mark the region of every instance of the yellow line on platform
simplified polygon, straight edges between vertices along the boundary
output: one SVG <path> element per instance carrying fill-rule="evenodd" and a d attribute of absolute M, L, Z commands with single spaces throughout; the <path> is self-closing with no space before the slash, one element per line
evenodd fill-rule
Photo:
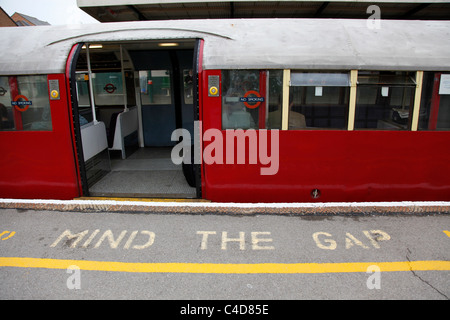
<path fill-rule="evenodd" d="M 0 257 L 0 267 L 40 268 L 49 269 L 67 269 L 71 266 L 75 266 L 82 270 L 124 272 L 153 273 L 194 273 L 217 274 L 267 274 L 271 273 L 284 274 L 344 273 L 366 272 L 369 266 L 375 265 L 380 268 L 380 272 L 405 271 L 450 271 L 450 261 L 410 261 L 388 262 L 362 262 L 340 263 L 268 263 L 246 264 L 225 264 L 203 263 L 137 263 L 121 262 L 74 260 L 50 259 L 19 257 Z"/>
<path fill-rule="evenodd" d="M 144 198 L 124 197 L 77 197 L 79 198 L 74 198 L 74 200 L 103 200 L 122 201 L 126 201 L 147 202 L 205 202 L 209 203 L 210 201 L 209 200 L 193 198 Z"/>

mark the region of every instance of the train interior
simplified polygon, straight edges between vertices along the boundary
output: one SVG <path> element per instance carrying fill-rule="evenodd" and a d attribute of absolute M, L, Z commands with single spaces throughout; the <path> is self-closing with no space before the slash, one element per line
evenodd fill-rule
<path fill-rule="evenodd" d="M 77 101 L 73 107 L 74 118 L 78 119 L 79 125 L 75 122 L 77 141 L 81 141 L 83 160 L 80 168 L 85 194 L 94 197 L 130 197 L 197 198 L 195 185 L 181 165 L 175 165 L 171 160 L 172 149 L 178 142 L 171 139 L 172 132 L 178 128 L 188 129 L 193 137 L 194 113 L 193 66 L 193 50 L 196 41 L 183 40 L 183 41 L 160 41 L 113 43 L 93 43 L 84 45 L 78 57 L 75 70 Z"/>

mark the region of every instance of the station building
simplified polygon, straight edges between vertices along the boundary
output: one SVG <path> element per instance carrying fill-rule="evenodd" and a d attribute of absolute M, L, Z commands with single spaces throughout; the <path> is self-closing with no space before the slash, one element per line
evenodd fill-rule
<path fill-rule="evenodd" d="M 110 22 L 148 20 L 197 19 L 259 18 L 328 18 L 365 19 L 374 14 L 380 14 L 382 19 L 441 20 L 448 20 L 450 16 L 450 2 L 438 0 L 404 0 L 333 0 L 329 1 L 311 0 L 257 1 L 235 0 L 228 1 L 214 0 L 205 1 L 191 0 L 94 0 L 78 0 L 78 6 L 84 11 L 101 22 Z M 373 11 L 369 6 L 376 5 L 380 12 Z"/>

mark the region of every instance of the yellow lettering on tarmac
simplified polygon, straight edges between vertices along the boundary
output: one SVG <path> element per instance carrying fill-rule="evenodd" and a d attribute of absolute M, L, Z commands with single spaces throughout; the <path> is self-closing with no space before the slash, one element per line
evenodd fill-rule
<path fill-rule="evenodd" d="M 68 246 L 70 245 L 71 248 L 75 248 L 77 245 L 82 239 L 89 231 L 90 230 L 85 230 L 79 233 L 74 234 L 69 230 L 67 229 L 56 239 L 54 243 L 49 246 L 52 247 L 56 247 L 56 246 L 60 241 L 66 237 L 67 237 L 66 244 Z"/>
<path fill-rule="evenodd" d="M 312 236 L 316 244 L 320 249 L 329 250 L 334 250 L 337 248 L 338 244 L 333 238 L 332 234 L 325 232 L 315 232 Z M 370 242 L 372 246 L 376 249 L 380 249 L 380 245 L 379 242 L 383 241 L 387 241 L 391 239 L 389 234 L 381 230 L 362 230 L 363 233 Z M 360 240 L 356 238 L 352 233 L 346 232 L 345 235 L 345 248 L 350 249 L 356 245 L 364 249 L 369 249 L 370 247 L 366 245 Z"/>
<path fill-rule="evenodd" d="M 14 236 L 16 232 L 14 231 L 6 231 L 8 230 L 4 231 L 0 234 L 0 239 L 3 241 L 8 239 Z M 5 235 L 7 237 L 2 237 Z"/>
<path fill-rule="evenodd" d="M 332 235 L 328 233 L 324 232 L 316 232 L 312 235 L 314 240 L 315 241 L 317 246 L 321 249 L 330 250 L 335 250 L 337 246 L 337 242 L 331 239 L 326 239 L 320 240 L 319 237 L 320 236 L 332 237 Z M 326 244 L 326 245 L 324 244 L 325 242 Z"/>
<path fill-rule="evenodd" d="M 149 236 L 148 237 L 148 241 L 145 243 L 141 245 L 133 245 L 132 248 L 135 249 L 140 250 L 145 249 L 149 247 L 154 243 L 155 237 L 155 233 L 150 231 L 144 230 L 140 232 L 141 234 Z"/>
<path fill-rule="evenodd" d="M 365 249 L 368 249 L 368 247 L 364 245 L 361 241 L 354 237 L 352 234 L 347 232 L 346 234 L 345 245 L 346 249 L 348 249 L 352 247 L 355 244 Z"/>
<path fill-rule="evenodd" d="M 140 250 L 148 248 L 154 243 L 155 237 L 155 233 L 150 231 L 144 230 L 140 231 L 136 230 L 136 231 L 131 232 L 123 248 L 124 249 L 133 249 Z M 66 246 L 72 248 L 76 248 L 81 241 L 89 232 L 89 229 L 78 233 L 73 233 L 67 228 L 49 247 L 56 247 L 61 242 Z M 127 230 L 122 230 L 116 237 L 111 230 L 106 230 L 98 240 L 94 246 L 94 248 L 99 248 L 106 239 L 108 241 L 110 248 L 117 249 L 122 241 L 127 236 Z M 100 229 L 95 229 L 81 246 L 83 248 L 87 248 L 99 233 Z M 133 244 L 136 238 L 139 244 Z M 66 239 L 65 242 L 61 240 Z"/>
<path fill-rule="evenodd" d="M 239 242 L 239 246 L 240 250 L 245 250 L 245 232 L 239 232 L 239 238 L 228 238 L 228 234 L 225 230 L 223 233 L 222 231 L 222 244 L 221 248 L 222 250 L 226 250 L 227 248 L 227 243 L 230 242 Z"/>
<path fill-rule="evenodd" d="M 98 248 L 105 239 L 107 238 L 112 249 L 116 249 L 127 232 L 126 230 L 123 230 L 115 241 L 114 236 L 111 230 L 106 230 L 94 247 L 94 248 Z"/>
<path fill-rule="evenodd" d="M 257 236 L 264 235 L 271 235 L 271 233 L 269 232 L 251 232 L 252 244 L 252 249 L 255 250 L 274 250 L 274 246 L 262 246 L 258 244 L 261 242 L 272 242 L 272 239 L 270 238 L 260 238 Z"/>
<path fill-rule="evenodd" d="M 371 231 L 364 230 L 363 232 L 368 239 L 369 239 L 371 243 L 374 248 L 379 249 L 380 247 L 381 246 L 377 243 L 380 241 L 385 241 L 390 240 L 390 235 L 385 232 L 381 230 L 369 230 Z"/>
<path fill-rule="evenodd" d="M 271 236 L 271 232 L 251 232 L 251 236 L 252 250 L 273 250 L 275 246 L 265 245 L 260 244 L 266 242 L 272 242 L 273 239 L 265 236 Z M 239 236 L 235 238 L 229 236 L 227 231 L 223 231 L 221 238 L 221 250 L 228 250 L 228 243 L 237 242 L 240 250 L 246 250 L 245 242 L 245 232 L 238 232 Z M 209 236 L 213 236 L 218 233 L 215 231 L 198 231 L 195 233 L 202 236 L 200 249 L 205 251 L 208 247 Z M 234 244 L 234 248 L 237 246 Z M 233 245 L 229 246 L 233 247 Z"/>
<path fill-rule="evenodd" d="M 202 235 L 201 246 L 201 250 L 206 250 L 207 248 L 207 243 L 209 234 L 210 235 L 214 235 L 217 233 L 214 231 L 197 231 L 197 235 L 198 234 Z"/>

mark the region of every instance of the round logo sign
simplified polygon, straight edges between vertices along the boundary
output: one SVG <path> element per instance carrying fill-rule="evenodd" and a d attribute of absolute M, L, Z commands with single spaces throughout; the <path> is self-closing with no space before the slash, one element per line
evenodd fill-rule
<path fill-rule="evenodd" d="M 104 88 L 103 88 L 106 92 L 110 93 L 114 93 L 117 88 L 111 83 L 107 83 L 109 84 L 106 84 Z"/>
<path fill-rule="evenodd" d="M 32 105 L 32 101 L 29 101 L 27 97 L 23 95 L 17 95 L 11 103 L 15 108 L 16 110 L 20 112 L 24 112 L 28 110 L 29 106 Z M 21 101 L 18 100 L 21 99 Z"/>
<path fill-rule="evenodd" d="M 247 92 L 246 92 L 244 96 L 240 98 L 240 101 L 243 102 L 246 107 L 250 109 L 254 109 L 260 106 L 260 104 L 264 101 L 264 97 L 261 97 L 260 93 L 256 91 L 252 90 L 251 90 Z M 255 104 L 249 104 L 252 103 L 255 102 Z"/>

